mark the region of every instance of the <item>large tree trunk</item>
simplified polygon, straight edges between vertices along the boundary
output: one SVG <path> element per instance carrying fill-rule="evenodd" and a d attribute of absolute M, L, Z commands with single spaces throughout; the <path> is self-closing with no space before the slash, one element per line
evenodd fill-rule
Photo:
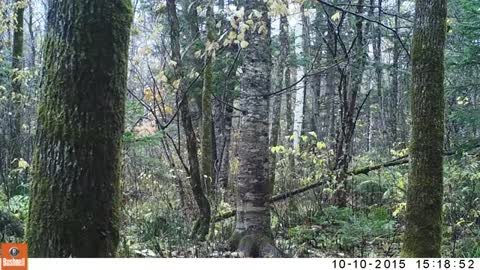
<path fill-rule="evenodd" d="M 80 1 L 50 1 L 45 47 L 43 80 L 41 86 L 43 95 L 39 111 L 37 134 L 37 146 L 34 157 L 30 209 L 27 232 L 30 256 L 37 257 L 110 257 L 115 255 L 119 237 L 119 220 L 120 216 L 119 195 L 121 168 L 121 142 L 124 126 L 125 100 L 130 26 L 132 18 L 130 0 L 104 1 L 84 0 Z"/>
<path fill-rule="evenodd" d="M 444 51 L 446 31 L 447 0 L 416 0 L 414 31 L 412 43 L 412 85 L 411 100 L 412 134 L 410 148 L 410 154 L 411 160 L 407 198 L 406 227 L 402 256 L 409 257 L 441 257 L 441 221 L 443 188 L 443 151 L 444 129 Z"/>
<path fill-rule="evenodd" d="M 195 200 L 199 209 L 200 215 L 199 219 L 195 223 L 192 232 L 192 236 L 199 240 L 204 240 L 209 231 L 210 219 L 211 214 L 210 205 L 202 187 L 202 180 L 200 170 L 198 155 L 198 149 L 196 137 L 189 108 L 189 104 L 188 85 L 185 79 L 180 50 L 180 42 L 179 23 L 176 10 L 176 0 L 167 0 L 167 10 L 169 23 L 171 27 L 170 34 L 170 42 L 172 54 L 172 60 L 176 62 L 175 69 L 175 78 L 180 79 L 179 90 L 181 94 L 180 111 L 182 124 L 186 138 L 186 144 L 188 157 L 190 168 L 190 183 Z"/>
<path fill-rule="evenodd" d="M 270 91 L 271 61 L 270 47 L 271 43 L 270 32 L 270 20 L 268 16 L 268 10 L 265 2 L 261 0 L 245 1 L 245 13 L 247 17 L 256 10 L 263 15 L 259 18 L 253 17 L 258 26 L 263 25 L 262 31 L 247 31 L 246 38 L 250 45 L 244 49 L 243 73 L 241 81 L 240 107 L 244 112 L 241 118 L 241 124 L 239 146 L 239 169 L 237 181 L 237 215 L 235 231 L 231 239 L 232 248 L 237 249 L 248 257 L 277 257 L 282 255 L 275 246 L 271 237 L 269 200 L 271 195 L 268 175 L 269 169 L 269 140 L 268 135 L 269 125 L 268 121 L 269 105 L 268 97 L 263 95 L 268 95 Z"/>

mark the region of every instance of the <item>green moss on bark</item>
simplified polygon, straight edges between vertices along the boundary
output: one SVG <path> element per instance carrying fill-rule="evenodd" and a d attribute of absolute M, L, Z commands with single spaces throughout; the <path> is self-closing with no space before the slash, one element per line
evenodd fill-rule
<path fill-rule="evenodd" d="M 129 35 L 132 18 L 132 9 L 130 0 L 100 1 L 86 0 L 81 2 L 67 1 L 53 1 L 49 6 L 47 27 L 48 31 L 45 41 L 44 68 L 41 86 L 43 95 L 40 104 L 38 114 L 37 145 L 34 151 L 30 211 L 27 228 L 27 237 L 30 255 L 36 257 L 114 257 L 119 240 L 121 156 L 121 141 L 124 125 Z"/>
<path fill-rule="evenodd" d="M 412 88 L 411 95 L 412 137 L 410 147 L 410 171 L 407 198 L 406 227 L 402 252 L 403 257 L 441 257 L 441 226 L 443 187 L 443 151 L 444 129 L 444 54 L 446 14 L 446 0 L 417 0 L 416 5 L 416 13 L 412 49 Z"/>
<path fill-rule="evenodd" d="M 22 139 L 21 141 L 22 134 L 21 130 L 22 114 L 23 110 L 22 109 L 22 82 L 23 82 L 21 73 L 23 69 L 24 63 L 23 59 L 24 55 L 23 49 L 24 43 L 24 3 L 19 0 L 15 0 L 15 23 L 13 36 L 12 53 L 12 67 L 13 71 L 12 76 L 12 95 L 11 111 L 13 111 L 13 124 L 11 128 L 11 132 L 10 137 L 12 141 L 12 147 L 11 160 L 22 158 Z M 14 187 L 12 185 L 12 190 L 16 188 L 17 182 Z M 16 163 L 12 165 L 16 168 Z"/>

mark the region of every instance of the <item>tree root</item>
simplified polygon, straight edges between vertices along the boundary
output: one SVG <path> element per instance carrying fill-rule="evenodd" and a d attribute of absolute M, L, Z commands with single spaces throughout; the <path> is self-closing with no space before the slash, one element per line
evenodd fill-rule
<path fill-rule="evenodd" d="M 230 240 L 230 247 L 232 250 L 236 250 L 240 253 L 242 257 L 259 258 L 278 258 L 285 257 L 284 253 L 276 247 L 273 240 L 264 234 L 260 233 L 243 233 L 235 232 L 232 236 Z"/>
<path fill-rule="evenodd" d="M 209 232 L 210 225 L 210 221 L 208 218 L 202 217 L 201 217 L 194 222 L 193 228 L 191 234 L 191 238 L 198 241 L 205 241 L 207 236 Z"/>

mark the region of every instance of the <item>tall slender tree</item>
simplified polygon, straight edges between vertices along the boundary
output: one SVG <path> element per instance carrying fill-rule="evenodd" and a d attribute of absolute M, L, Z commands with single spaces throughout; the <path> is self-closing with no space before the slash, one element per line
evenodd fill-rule
<path fill-rule="evenodd" d="M 43 78 L 41 85 L 43 95 L 39 109 L 37 135 L 37 145 L 34 156 L 30 206 L 27 234 L 30 255 L 34 257 L 115 257 L 119 236 L 119 193 L 121 170 L 121 141 L 124 127 L 125 97 L 126 91 L 129 36 L 132 17 L 131 0 L 85 0 L 80 1 L 49 1 L 44 56 Z"/>
<path fill-rule="evenodd" d="M 15 13 L 14 28 L 12 50 L 12 68 L 13 72 L 12 79 L 12 101 L 13 121 L 11 138 L 15 140 L 15 142 L 12 146 L 12 159 L 19 159 L 21 156 L 21 141 L 18 141 L 21 137 L 22 91 L 22 71 L 24 64 L 24 12 L 25 9 L 23 0 L 15 0 Z"/>
<path fill-rule="evenodd" d="M 276 85 L 275 90 L 281 89 L 290 85 L 290 70 L 288 69 L 289 45 L 289 27 L 287 14 L 282 14 L 280 18 L 280 31 L 279 35 L 280 47 L 280 52 L 275 76 Z M 276 95 L 273 100 L 273 107 L 272 126 L 270 140 L 270 146 L 275 146 L 279 144 L 281 114 L 282 106 L 282 95 Z M 271 167 L 270 176 L 270 184 L 272 188 L 275 182 L 275 174 L 277 159 L 276 153 L 272 153 L 270 163 Z M 284 3 L 288 9 L 288 3 L 286 0 Z"/>
<path fill-rule="evenodd" d="M 443 187 L 443 152 L 444 130 L 444 51 L 446 35 L 447 0 L 416 0 L 414 28 L 412 44 L 412 77 L 411 100 L 412 132 L 410 147 L 410 171 L 407 198 L 406 227 L 402 255 L 406 257 L 441 257 L 441 222 Z"/>
<path fill-rule="evenodd" d="M 170 25 L 170 44 L 172 56 L 172 60 L 176 62 L 174 70 L 176 80 L 179 80 L 178 89 L 180 93 L 181 100 L 179 102 L 182 124 L 186 138 L 186 145 L 190 169 L 190 183 L 192 192 L 200 212 L 200 216 L 195 223 L 192 233 L 193 237 L 200 240 L 204 240 L 209 230 L 211 214 L 210 204 L 206 196 L 202 187 L 202 182 L 198 154 L 198 147 L 197 140 L 190 112 L 188 87 L 187 82 L 184 77 L 184 73 L 180 47 L 180 27 L 176 9 L 176 0 L 167 0 L 167 7 L 168 20 Z"/>
<path fill-rule="evenodd" d="M 203 86 L 202 97 L 202 112 L 201 135 L 201 152 L 202 156 L 201 161 L 201 170 L 206 193 L 211 195 L 213 187 L 214 173 L 214 154 L 215 150 L 213 137 L 214 133 L 213 126 L 212 98 L 214 89 L 213 80 L 214 57 L 215 29 L 215 19 L 213 9 L 213 1 L 209 0 L 207 3 L 207 47 L 210 49 L 206 51 Z"/>

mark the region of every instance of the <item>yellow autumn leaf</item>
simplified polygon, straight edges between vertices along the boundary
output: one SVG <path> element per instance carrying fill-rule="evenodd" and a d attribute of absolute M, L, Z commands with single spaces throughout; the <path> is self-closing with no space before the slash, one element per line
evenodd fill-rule
<path fill-rule="evenodd" d="M 340 12 L 338 11 L 333 15 L 332 15 L 331 19 L 334 21 L 339 21 L 341 16 Z"/>
<path fill-rule="evenodd" d="M 237 36 L 236 32 L 230 31 L 230 32 L 227 38 L 231 40 L 235 39 Z"/>
<path fill-rule="evenodd" d="M 326 144 L 323 142 L 318 142 L 317 141 L 316 146 L 319 150 L 326 149 Z"/>
<path fill-rule="evenodd" d="M 161 71 L 158 77 L 159 79 L 159 81 L 163 82 L 167 82 L 168 80 L 168 79 L 164 73 L 165 72 Z"/>
<path fill-rule="evenodd" d="M 173 108 L 167 105 L 165 105 L 164 110 L 166 114 L 172 114 L 173 112 Z"/>
<path fill-rule="evenodd" d="M 144 99 L 149 102 L 153 100 L 153 93 L 151 89 L 150 88 L 146 88 L 144 91 Z"/>
<path fill-rule="evenodd" d="M 176 80 L 175 80 L 172 85 L 175 89 L 178 89 L 180 85 L 180 79 Z"/>
<path fill-rule="evenodd" d="M 240 45 L 242 49 L 244 49 L 248 47 L 249 43 L 246 41 L 241 41 Z"/>

